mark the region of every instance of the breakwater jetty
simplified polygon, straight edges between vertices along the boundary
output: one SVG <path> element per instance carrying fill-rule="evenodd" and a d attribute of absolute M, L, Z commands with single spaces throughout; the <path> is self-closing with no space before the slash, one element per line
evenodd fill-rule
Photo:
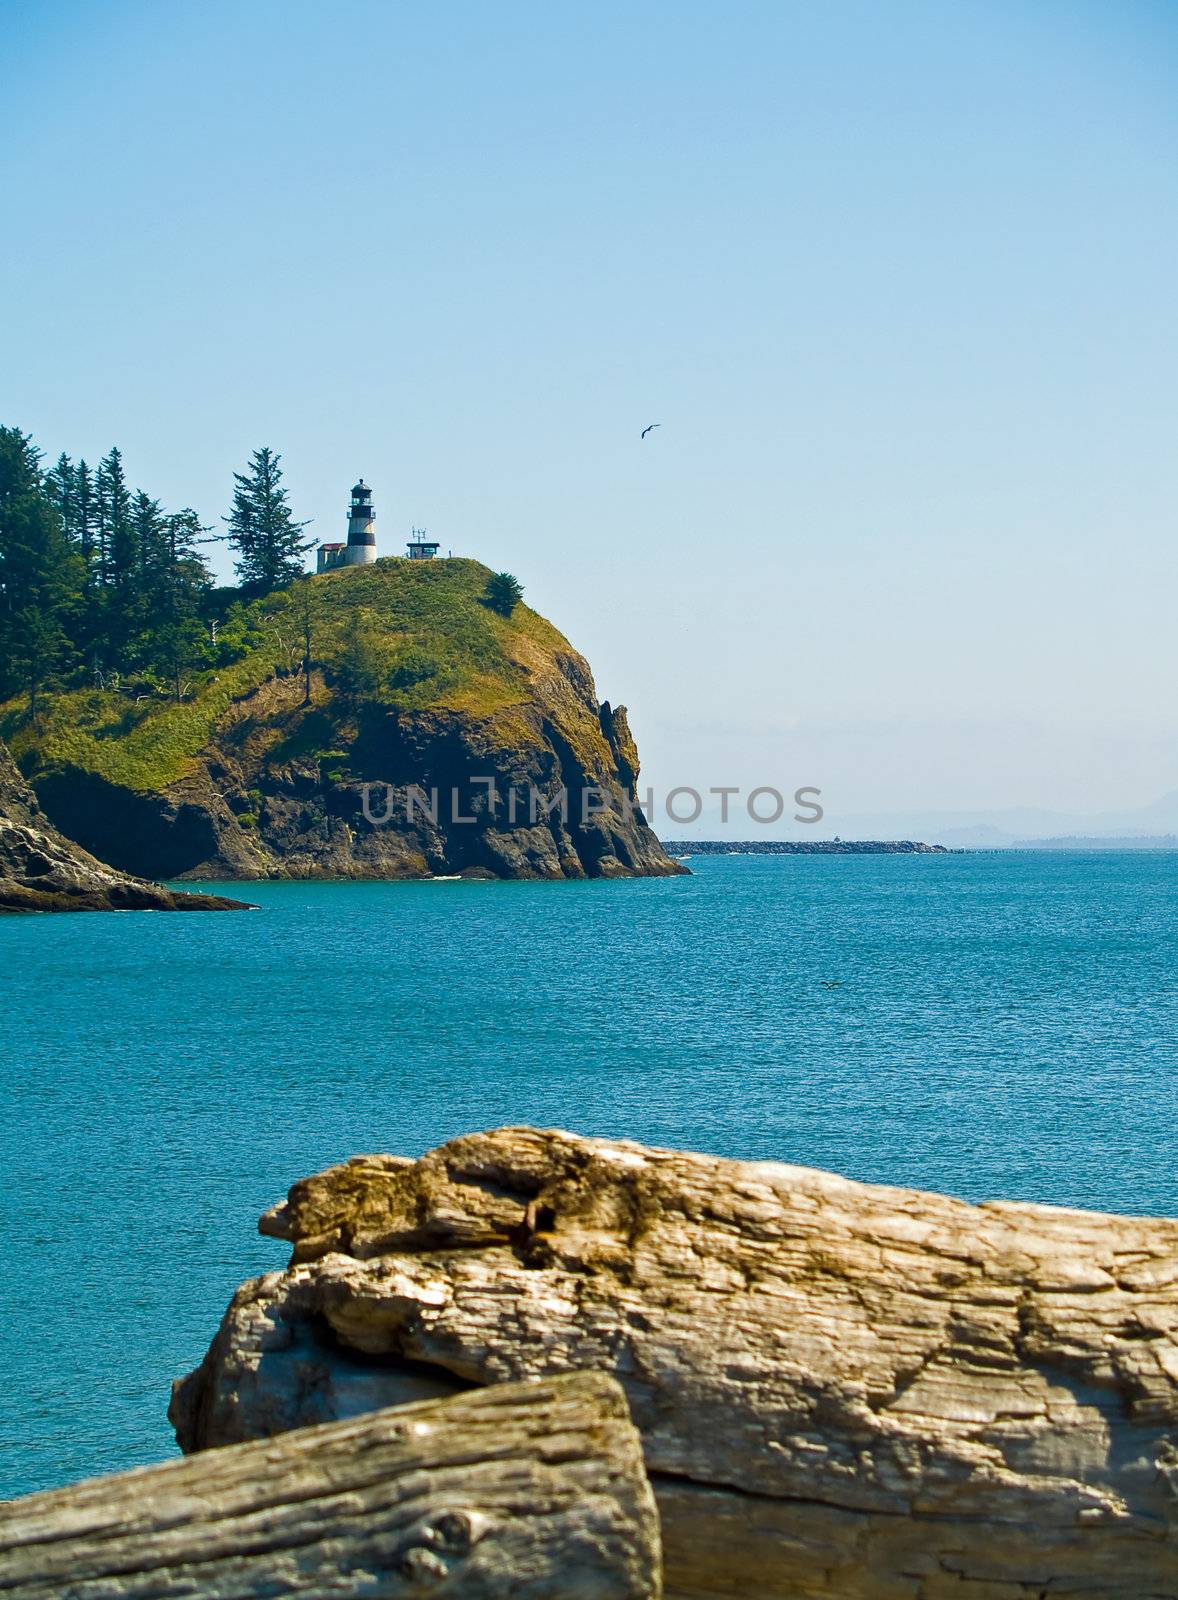
<path fill-rule="evenodd" d="M 856 854 L 937 854 L 960 853 L 942 845 L 913 841 L 845 841 L 840 839 L 807 841 L 775 840 L 730 841 L 726 840 L 681 840 L 665 839 L 660 842 L 664 850 L 672 856 L 733 855 L 833 855 Z"/>

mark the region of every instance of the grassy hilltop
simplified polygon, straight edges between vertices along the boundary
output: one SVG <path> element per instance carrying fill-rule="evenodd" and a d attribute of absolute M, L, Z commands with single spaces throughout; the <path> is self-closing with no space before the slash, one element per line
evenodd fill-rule
<path fill-rule="evenodd" d="M 306 626 L 311 625 L 311 658 L 346 699 L 364 699 L 400 712 L 448 711 L 476 718 L 505 713 L 529 700 L 532 680 L 581 660 L 557 629 L 521 602 L 508 619 L 482 601 L 490 571 L 479 562 L 459 558 L 422 562 L 386 557 L 371 566 L 347 568 L 308 579 L 257 604 L 246 639 L 246 653 L 231 665 L 196 675 L 180 703 L 158 691 L 146 694 L 88 688 L 46 697 L 37 726 L 31 724 L 23 698 L 0 707 L 0 732 L 26 773 L 72 766 L 138 792 L 159 791 L 194 772 L 203 749 L 232 707 L 273 678 L 301 674 Z M 515 733 L 527 738 L 522 722 Z"/>
<path fill-rule="evenodd" d="M 506 616 L 488 603 L 489 569 L 474 560 L 384 560 L 318 575 L 235 609 L 221 664 L 171 685 L 145 674 L 110 687 L 78 687 L 42 693 L 35 720 L 24 698 L 0 706 L 0 731 L 55 824 L 94 854 L 129 872 L 158 878 L 405 877 L 456 874 L 546 878 L 673 873 L 682 870 L 667 858 L 645 820 L 630 810 L 639 763 L 624 710 L 599 703 L 590 668 L 555 627 L 519 601 Z M 381 823 L 365 811 L 372 784 L 400 801 Z M 431 818 L 410 811 L 408 795 L 442 796 Z M 536 810 L 532 795 L 550 801 L 564 793 L 568 802 L 550 815 Z"/>

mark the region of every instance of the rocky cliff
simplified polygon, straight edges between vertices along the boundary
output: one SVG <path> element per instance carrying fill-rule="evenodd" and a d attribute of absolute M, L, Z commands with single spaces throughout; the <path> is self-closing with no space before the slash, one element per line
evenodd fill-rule
<path fill-rule="evenodd" d="M 742 1595 L 774 1600 L 1173 1600 L 1178 1596 L 1178 1222 L 1099 1215 L 1025 1204 L 980 1205 L 768 1163 L 744 1163 L 522 1128 L 460 1138 L 417 1160 L 366 1156 L 297 1184 L 261 1227 L 294 1246 L 291 1266 L 243 1286 L 199 1370 L 177 1385 L 171 1413 L 185 1451 L 249 1439 L 382 1406 L 499 1382 L 594 1368 L 617 1376 L 627 1394 L 660 1510 L 669 1600 Z"/>
<path fill-rule="evenodd" d="M 268 603 L 263 643 L 249 659 L 196 685 L 186 705 L 116 703 L 100 694 L 59 697 L 41 734 L 22 726 L 12 737 L 46 810 L 68 834 L 125 870 L 166 878 L 387 878 L 458 874 L 519 878 L 566 878 L 672 874 L 685 870 L 667 856 L 634 801 L 639 760 L 624 708 L 599 703 L 589 667 L 557 630 L 523 604 L 505 618 L 483 603 L 488 569 L 464 560 L 417 563 L 391 559 L 318 577 Z M 302 639 L 310 629 L 312 672 L 301 671 Z"/>
<path fill-rule="evenodd" d="M 206 895 L 178 893 L 109 868 L 61 835 L 44 814 L 36 798 L 16 768 L 5 746 L 0 742 L 0 912 L 107 910 L 184 910 L 247 909 L 239 902 Z"/>

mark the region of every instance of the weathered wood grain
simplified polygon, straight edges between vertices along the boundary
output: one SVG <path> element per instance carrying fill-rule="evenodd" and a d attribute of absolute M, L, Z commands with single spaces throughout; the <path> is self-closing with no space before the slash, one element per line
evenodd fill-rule
<path fill-rule="evenodd" d="M 185 1595 L 226 1600 L 281 1597 L 434 1597 L 451 1600 L 656 1600 L 660 1592 L 657 1516 L 622 1392 L 611 1379 L 587 1374 L 482 1390 L 289 1433 L 277 1440 L 241 1445 L 0 1505 L 0 1593 L 8 1600 L 154 1600 Z"/>
<path fill-rule="evenodd" d="M 843 1600 L 1175 1600 L 1178 1595 L 1178 1223 L 1006 1204 L 974 1206 L 935 1195 L 858 1184 L 806 1169 L 728 1161 L 520 1128 L 461 1138 L 418 1160 L 365 1157 L 298 1184 L 262 1228 L 294 1243 L 294 1263 L 241 1289 L 201 1369 L 178 1387 L 172 1413 L 185 1449 L 265 1433 L 405 1393 L 405 1385 L 494 1382 L 582 1368 L 613 1372 L 625 1386 L 662 1512 L 667 1595 Z"/>

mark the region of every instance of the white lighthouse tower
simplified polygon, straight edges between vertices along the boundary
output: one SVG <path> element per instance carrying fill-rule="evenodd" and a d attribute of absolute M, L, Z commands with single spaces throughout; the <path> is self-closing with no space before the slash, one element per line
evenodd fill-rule
<path fill-rule="evenodd" d="M 361 478 L 352 489 L 348 517 L 347 543 L 325 543 L 318 547 L 317 571 L 321 572 L 347 565 L 370 564 L 376 560 L 375 514 L 372 503 L 372 490 Z"/>
<path fill-rule="evenodd" d="M 348 523 L 348 536 L 343 558 L 344 565 L 368 564 L 376 560 L 375 514 L 372 503 L 372 492 L 362 478 L 352 489 Z"/>

